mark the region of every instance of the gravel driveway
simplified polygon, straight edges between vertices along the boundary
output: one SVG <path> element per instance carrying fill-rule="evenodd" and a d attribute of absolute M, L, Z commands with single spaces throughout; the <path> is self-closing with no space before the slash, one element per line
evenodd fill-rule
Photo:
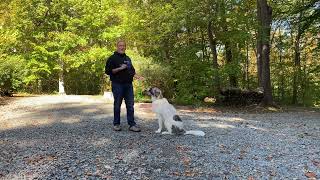
<path fill-rule="evenodd" d="M 200 129 L 206 132 L 206 137 L 161 135 L 153 133 L 157 128 L 157 123 L 154 116 L 151 112 L 148 104 L 136 104 L 136 118 L 143 131 L 140 133 L 128 132 L 124 113 L 122 117 L 123 132 L 112 132 L 112 104 L 106 102 L 101 97 L 91 96 L 37 96 L 35 97 L 18 98 L 6 105 L 0 106 L 0 179 L 146 179 L 297 179 L 320 178 L 320 112 L 310 110 L 276 113 L 246 113 L 213 111 L 209 113 L 180 109 L 181 116 L 186 124 L 186 129 Z"/>

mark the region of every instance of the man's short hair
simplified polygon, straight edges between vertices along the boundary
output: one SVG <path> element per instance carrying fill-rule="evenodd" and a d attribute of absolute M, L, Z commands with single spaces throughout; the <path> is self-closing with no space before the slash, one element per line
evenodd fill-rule
<path fill-rule="evenodd" d="M 117 47 L 119 43 L 122 42 L 126 44 L 126 41 L 122 39 L 121 39 L 117 40 L 116 46 L 117 44 Z"/>

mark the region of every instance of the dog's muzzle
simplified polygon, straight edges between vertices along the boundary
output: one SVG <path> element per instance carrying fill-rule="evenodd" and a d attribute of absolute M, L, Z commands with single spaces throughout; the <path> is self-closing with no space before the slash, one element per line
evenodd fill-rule
<path fill-rule="evenodd" d="M 147 89 L 143 91 L 143 95 L 145 95 L 152 96 L 152 92 L 150 87 L 149 89 Z"/>

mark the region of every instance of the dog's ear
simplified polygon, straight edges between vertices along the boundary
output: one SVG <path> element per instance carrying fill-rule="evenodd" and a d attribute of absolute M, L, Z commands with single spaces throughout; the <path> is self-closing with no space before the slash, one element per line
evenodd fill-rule
<path fill-rule="evenodd" d="M 152 96 L 151 95 L 150 89 L 152 88 L 147 88 L 149 89 L 145 89 L 143 92 L 143 96 L 144 95 Z"/>
<path fill-rule="evenodd" d="M 161 98 L 163 98 L 161 90 L 157 88 L 155 88 L 154 93 L 155 96 L 160 99 Z"/>

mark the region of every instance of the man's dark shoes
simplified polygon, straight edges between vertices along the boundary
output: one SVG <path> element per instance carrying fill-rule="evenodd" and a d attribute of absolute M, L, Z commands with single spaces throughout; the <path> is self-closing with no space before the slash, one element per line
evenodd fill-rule
<path fill-rule="evenodd" d="M 114 125 L 113 130 L 116 131 L 121 131 L 121 126 L 119 125 Z"/>
<path fill-rule="evenodd" d="M 133 126 L 129 127 L 129 130 L 135 132 L 140 132 L 142 130 L 138 127 L 136 126 Z"/>

